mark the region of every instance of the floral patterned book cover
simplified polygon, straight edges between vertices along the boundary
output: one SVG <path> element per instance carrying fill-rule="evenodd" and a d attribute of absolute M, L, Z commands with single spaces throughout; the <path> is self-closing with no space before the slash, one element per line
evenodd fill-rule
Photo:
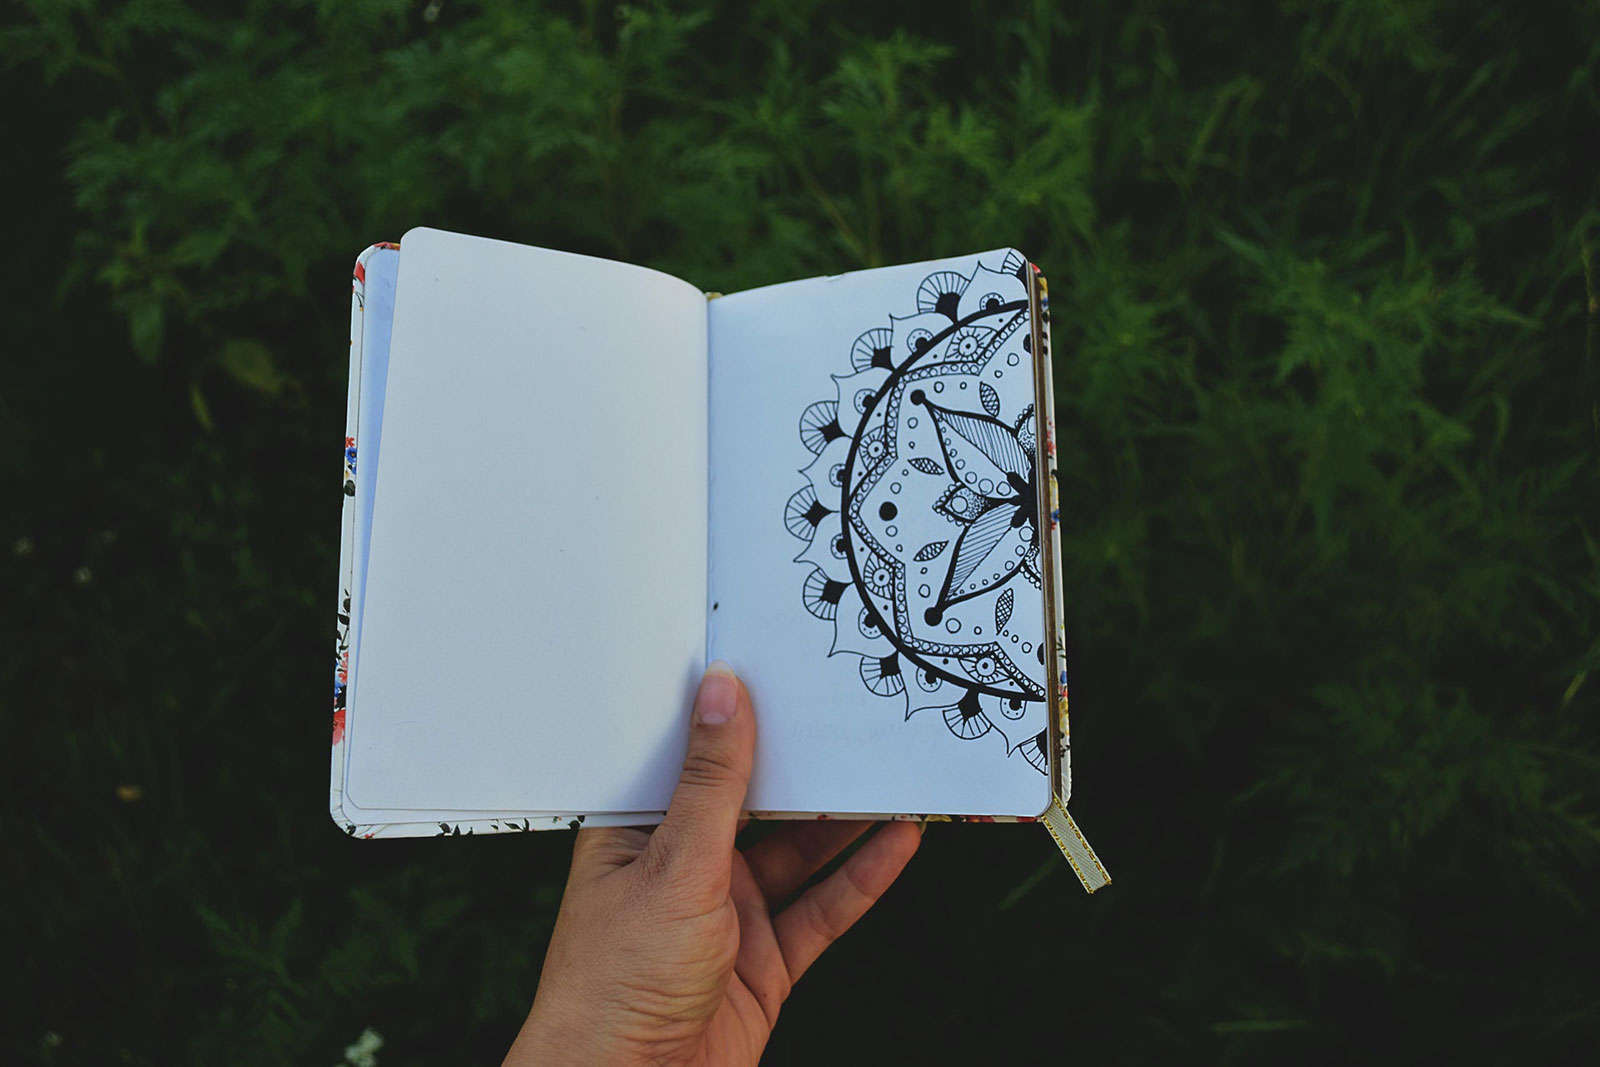
<path fill-rule="evenodd" d="M 710 296 L 644 268 L 425 229 L 362 251 L 353 270 L 329 809 L 343 832 L 359 838 L 511 832 L 657 822 L 674 774 L 691 681 L 711 658 L 730 661 L 750 685 L 760 725 L 751 817 L 1042 822 L 1091 892 L 1110 880 L 1066 811 L 1071 784 L 1047 283 L 1039 270 L 1013 249 Z"/>

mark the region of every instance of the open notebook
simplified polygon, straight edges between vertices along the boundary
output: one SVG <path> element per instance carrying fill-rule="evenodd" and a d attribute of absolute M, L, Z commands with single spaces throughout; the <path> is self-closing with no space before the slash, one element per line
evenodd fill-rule
<path fill-rule="evenodd" d="M 752 816 L 1044 821 L 1088 886 L 1104 884 L 1105 874 L 1064 810 L 1071 788 L 1058 570 L 1046 289 L 1036 269 L 1012 249 L 709 296 L 683 280 L 633 265 L 424 228 L 360 254 L 353 289 L 330 809 L 337 824 L 359 838 L 655 823 L 665 809 L 685 751 L 690 701 L 706 663 L 726 659 L 751 690 L 759 737 L 747 805 Z"/>

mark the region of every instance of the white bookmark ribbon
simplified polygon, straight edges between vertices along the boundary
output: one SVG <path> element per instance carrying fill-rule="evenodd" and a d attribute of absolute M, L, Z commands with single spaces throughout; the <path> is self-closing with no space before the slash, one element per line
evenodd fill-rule
<path fill-rule="evenodd" d="M 1085 890 L 1091 894 L 1111 883 L 1111 879 L 1105 868 L 1057 796 L 1040 819 L 1077 875 Z"/>

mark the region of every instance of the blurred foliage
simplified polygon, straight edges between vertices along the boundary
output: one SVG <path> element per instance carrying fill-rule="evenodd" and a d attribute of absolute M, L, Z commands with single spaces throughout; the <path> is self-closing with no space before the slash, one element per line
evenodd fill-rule
<path fill-rule="evenodd" d="M 900 887 L 799 986 L 768 1059 L 782 1062 L 1035 1062 L 1068 1042 L 1083 1062 L 1518 1062 L 1592 1049 L 1600 1035 L 1600 938 L 1589 911 L 1597 886 L 1600 656 L 1600 281 L 1600 8 L 1586 2 L 1488 6 L 1422 0 L 881 4 L 767 0 L 688 7 L 346 0 L 201 4 L 27 0 L 0 30 L 13 194 L 0 420 L 6 746 L 5 942 L 20 947 L 4 1029 L 7 1061 L 61 1063 L 330 1063 L 369 1026 L 383 1036 L 382 1063 L 493 1061 L 507 1045 L 531 996 L 570 841 L 563 835 L 356 845 L 323 814 L 348 269 L 358 249 L 422 223 L 647 263 L 719 290 L 1016 243 L 1053 281 L 1079 817 L 1118 881 L 1085 900 L 1037 829 L 935 827 Z"/>

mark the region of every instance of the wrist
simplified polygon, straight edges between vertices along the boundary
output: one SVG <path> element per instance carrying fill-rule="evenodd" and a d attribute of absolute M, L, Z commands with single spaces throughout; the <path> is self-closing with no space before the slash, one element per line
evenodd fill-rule
<path fill-rule="evenodd" d="M 563 1067 L 570 1065 L 626 1063 L 624 1051 L 617 1042 L 607 1040 L 601 1027 L 585 1013 L 538 994 L 534 1003 L 505 1061 L 507 1067 Z"/>

